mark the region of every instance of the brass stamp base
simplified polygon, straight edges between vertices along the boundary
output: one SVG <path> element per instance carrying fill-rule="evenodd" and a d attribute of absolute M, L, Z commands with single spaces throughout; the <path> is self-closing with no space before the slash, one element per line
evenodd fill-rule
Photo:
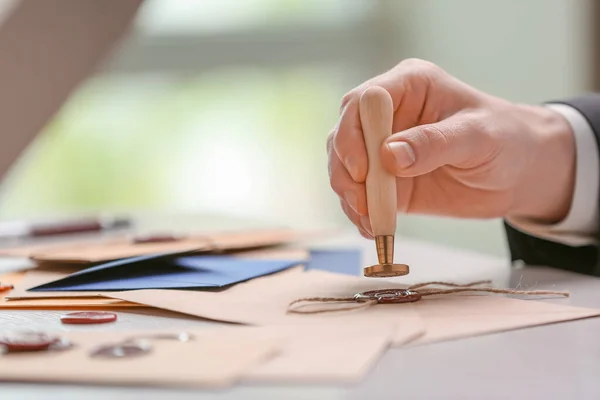
<path fill-rule="evenodd" d="M 403 276 L 409 274 L 409 266 L 405 264 L 377 264 L 364 269 L 364 277 L 388 277 Z"/>

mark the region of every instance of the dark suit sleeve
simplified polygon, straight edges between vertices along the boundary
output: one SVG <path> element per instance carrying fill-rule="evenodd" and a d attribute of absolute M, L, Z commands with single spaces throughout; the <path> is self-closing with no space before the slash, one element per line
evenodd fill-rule
<path fill-rule="evenodd" d="M 574 247 L 530 236 L 516 229 L 505 223 L 506 233 L 512 261 L 520 260 L 529 265 L 543 265 L 591 275 L 600 276 L 600 264 L 597 245 Z M 571 99 L 549 102 L 568 105 L 579 111 L 587 121 L 595 135 L 596 143 L 600 153 L 600 94 L 591 94 Z M 598 237 L 600 244 L 600 231 Z"/>

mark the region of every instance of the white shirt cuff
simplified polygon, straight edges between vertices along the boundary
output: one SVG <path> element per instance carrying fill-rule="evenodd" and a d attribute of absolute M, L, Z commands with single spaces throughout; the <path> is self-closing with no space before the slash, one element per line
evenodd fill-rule
<path fill-rule="evenodd" d="M 569 123 L 574 134 L 576 153 L 576 171 L 574 191 L 571 207 L 565 219 L 555 224 L 541 224 L 530 221 L 511 219 L 508 223 L 517 229 L 534 236 L 574 246 L 582 246 L 596 243 L 596 234 L 598 229 L 599 207 L 600 169 L 600 158 L 595 136 L 588 122 L 579 111 L 567 105 L 559 104 L 549 104 L 548 107 L 561 114 Z"/>

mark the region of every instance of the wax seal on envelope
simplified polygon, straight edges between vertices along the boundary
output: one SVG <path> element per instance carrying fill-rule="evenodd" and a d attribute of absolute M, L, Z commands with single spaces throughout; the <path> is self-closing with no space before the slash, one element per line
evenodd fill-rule
<path fill-rule="evenodd" d="M 117 320 L 117 315 L 113 313 L 107 312 L 75 312 L 67 314 L 61 316 L 61 322 L 65 324 L 94 324 L 107 323 L 112 322 Z"/>
<path fill-rule="evenodd" d="M 185 236 L 166 233 L 156 233 L 154 234 L 138 235 L 133 238 L 133 243 L 139 244 L 156 243 L 166 243 L 178 241 L 184 238 Z"/>
<path fill-rule="evenodd" d="M 358 293 L 353 297 L 357 301 L 372 301 L 374 300 L 381 304 L 392 303 L 404 303 L 417 301 L 421 299 L 421 294 L 413 290 L 401 289 L 384 289 L 382 290 L 375 290 Z"/>
<path fill-rule="evenodd" d="M 10 352 L 15 351 L 28 351 L 47 350 L 52 344 L 56 342 L 58 338 L 41 332 L 10 332 L 8 333 L 0 333 L 0 345 L 4 346 L 6 351 Z"/>

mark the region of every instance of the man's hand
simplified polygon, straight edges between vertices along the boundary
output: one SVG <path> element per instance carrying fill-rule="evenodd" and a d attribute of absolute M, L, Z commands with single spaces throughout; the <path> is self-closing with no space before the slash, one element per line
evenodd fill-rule
<path fill-rule="evenodd" d="M 575 168 L 575 143 L 569 124 L 560 115 L 545 107 L 514 104 L 478 91 L 448 74 L 440 68 L 426 61 L 411 59 L 402 62 L 391 70 L 362 84 L 343 97 L 339 122 L 328 138 L 330 185 L 340 197 L 342 209 L 365 237 L 371 237 L 364 184 L 367 173 L 368 163 L 358 110 L 359 97 L 368 86 L 381 86 L 391 94 L 394 107 L 393 135 L 381 147 L 381 157 L 385 168 L 397 177 L 398 210 L 402 212 L 470 218 L 522 217 L 550 223 L 563 219 L 569 209 L 572 197 Z"/>

